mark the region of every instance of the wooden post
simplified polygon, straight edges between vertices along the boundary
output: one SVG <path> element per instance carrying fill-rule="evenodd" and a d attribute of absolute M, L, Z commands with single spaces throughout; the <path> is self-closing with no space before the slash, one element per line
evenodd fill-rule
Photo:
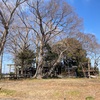
<path fill-rule="evenodd" d="M 16 79 L 17 77 L 18 72 L 16 64 L 15 65 L 15 69 Z"/>
<path fill-rule="evenodd" d="M 3 53 L 1 53 L 0 58 L 0 78 L 2 78 L 2 65 L 3 57 Z"/>
<path fill-rule="evenodd" d="M 88 59 L 88 76 L 90 79 L 90 61 Z"/>
<path fill-rule="evenodd" d="M 86 78 L 86 74 L 84 69 L 82 65 L 82 70 L 85 78 Z"/>
<path fill-rule="evenodd" d="M 0 55 L 0 78 L 1 76 L 1 75 L 2 71 L 1 73 L 2 67 L 2 55 Z"/>

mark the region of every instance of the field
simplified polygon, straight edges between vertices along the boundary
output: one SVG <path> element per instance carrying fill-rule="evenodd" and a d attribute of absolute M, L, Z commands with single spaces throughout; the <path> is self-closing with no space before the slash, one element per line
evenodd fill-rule
<path fill-rule="evenodd" d="M 100 79 L 49 79 L 41 80 L 31 79 L 27 79 L 25 80 L 19 80 L 15 81 L 3 80 L 0 81 L 0 100 L 100 100 Z"/>

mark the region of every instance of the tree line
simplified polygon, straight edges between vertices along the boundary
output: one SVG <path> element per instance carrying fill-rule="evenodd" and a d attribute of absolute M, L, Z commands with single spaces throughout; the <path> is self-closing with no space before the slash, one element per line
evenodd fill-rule
<path fill-rule="evenodd" d="M 64 59 L 75 59 L 77 63 L 77 66 L 80 66 L 80 63 L 84 62 L 88 62 L 88 58 L 90 60 L 94 59 L 95 68 L 96 67 L 97 67 L 99 63 L 99 51 L 100 47 L 94 34 L 87 34 L 83 32 L 83 23 L 82 19 L 78 16 L 70 5 L 64 0 L 33 0 L 17 0 L 13 1 L 9 0 L 0 0 L 0 56 L 4 53 L 6 52 L 13 56 L 13 60 L 16 66 L 19 65 L 21 66 L 21 72 L 23 75 L 23 71 L 25 67 L 31 66 L 35 63 L 36 71 L 36 72 L 34 76 L 36 78 L 41 78 L 45 76 L 49 77 L 54 70 L 60 62 L 64 61 Z M 49 70 L 47 73 L 43 74 L 43 69 L 46 64 L 49 66 Z"/>

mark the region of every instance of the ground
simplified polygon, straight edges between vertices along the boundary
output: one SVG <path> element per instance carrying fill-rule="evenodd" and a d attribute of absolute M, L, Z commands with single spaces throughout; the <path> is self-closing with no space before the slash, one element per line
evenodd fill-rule
<path fill-rule="evenodd" d="M 45 79 L 41 80 L 31 79 L 27 79 L 25 80 L 19 80 L 15 81 L 3 80 L 0 81 L 0 100 L 100 100 L 100 79 Z M 86 99 L 87 98 L 89 99 Z"/>

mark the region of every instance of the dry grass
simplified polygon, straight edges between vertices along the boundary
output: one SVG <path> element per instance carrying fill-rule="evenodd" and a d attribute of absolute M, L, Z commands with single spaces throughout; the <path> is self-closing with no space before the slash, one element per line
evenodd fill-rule
<path fill-rule="evenodd" d="M 66 99 L 67 100 L 100 100 L 100 79 L 54 79 L 38 80 L 34 79 L 28 80 L 28 79 L 26 80 L 14 81 L 4 80 L 0 81 L 0 87 L 2 87 L 2 89 L 0 91 L 0 98 L 3 98 L 1 100 L 64 100 L 65 97 Z"/>

